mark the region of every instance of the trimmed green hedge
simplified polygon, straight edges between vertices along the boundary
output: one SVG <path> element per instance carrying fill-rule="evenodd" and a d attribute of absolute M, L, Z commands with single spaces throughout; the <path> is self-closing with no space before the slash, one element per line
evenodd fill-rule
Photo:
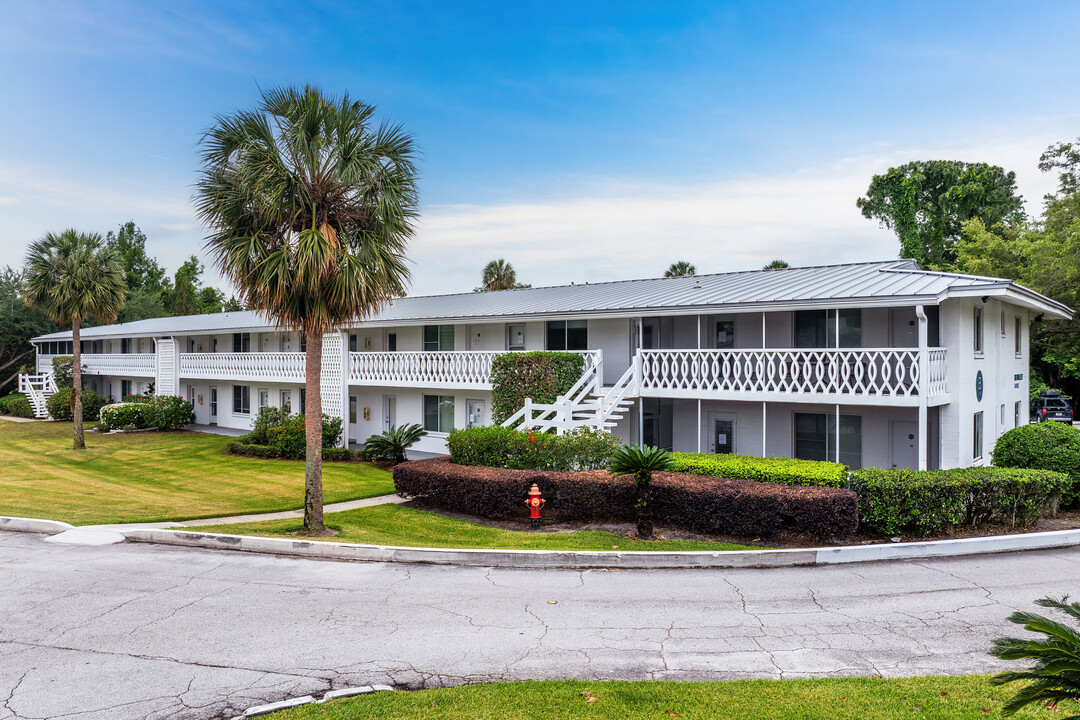
<path fill-rule="evenodd" d="M 0 414 L 9 414 L 18 417 L 30 418 L 34 417 L 33 410 L 25 394 L 17 393 L 13 393 L 0 399 Z"/>
<path fill-rule="evenodd" d="M 847 486 L 858 495 L 860 521 L 864 526 L 889 535 L 905 532 L 922 535 L 944 532 L 961 525 L 973 527 L 988 523 L 999 523 L 1025 526 L 1034 524 L 1043 514 L 1056 512 L 1058 501 L 1072 483 L 1067 475 L 1053 471 L 989 467 L 918 472 L 906 469 L 863 469 L 851 473 Z"/>
<path fill-rule="evenodd" d="M 273 446 L 257 444 L 251 444 L 235 441 L 229 441 L 226 446 L 227 452 L 232 455 L 268 459 L 276 459 L 281 457 L 277 448 Z M 348 462 L 359 461 L 363 459 L 360 453 L 344 448 L 323 448 L 322 457 L 324 462 Z M 294 458 L 281 458 L 285 460 Z"/>
<path fill-rule="evenodd" d="M 565 394 L 580 378 L 584 368 L 584 358 L 581 354 L 560 352 L 513 352 L 496 355 L 493 361 L 491 374 L 492 394 L 492 423 L 498 425 L 522 408 L 526 398 L 531 398 L 534 403 L 552 404 L 561 394 Z"/>
<path fill-rule="evenodd" d="M 846 487 L 848 467 L 839 463 L 771 457 L 762 457 L 730 454 L 672 453 L 673 471 L 716 477 L 750 480 L 790 485 L 813 486 L 840 488 Z"/>
<path fill-rule="evenodd" d="M 1023 468 L 1050 470 L 1065 473 L 1071 477 L 1072 485 L 1062 498 L 1062 504 L 1066 506 L 1076 504 L 1080 484 L 1080 430 L 1066 424 L 1053 421 L 1021 426 L 1008 431 L 998 438 L 992 457 L 994 466 L 1009 468 Z"/>
<path fill-rule="evenodd" d="M 73 401 L 73 390 L 69 387 L 62 387 L 48 397 L 46 404 L 49 415 L 55 420 L 72 422 L 74 416 Z M 84 421 L 94 421 L 98 419 L 100 410 L 109 403 L 108 399 L 91 390 L 83 389 L 82 400 L 82 415 Z"/>
<path fill-rule="evenodd" d="M 451 461 L 458 465 L 537 470 L 586 470 L 606 468 L 615 450 L 622 443 L 615 435 L 587 428 L 582 428 L 561 436 L 551 433 L 518 432 L 511 428 L 496 426 L 484 426 L 450 431 L 447 440 Z"/>

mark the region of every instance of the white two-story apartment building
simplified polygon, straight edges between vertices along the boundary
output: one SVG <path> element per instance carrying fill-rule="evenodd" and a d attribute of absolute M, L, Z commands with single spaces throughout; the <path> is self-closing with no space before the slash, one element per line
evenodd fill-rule
<path fill-rule="evenodd" d="M 912 260 L 889 261 L 398 299 L 377 315 L 323 338 L 322 394 L 324 412 L 344 418 L 349 442 L 356 443 L 395 424 L 419 423 L 430 432 L 416 450 L 442 453 L 449 429 L 490 423 L 490 369 L 496 354 L 550 349 L 584 353 L 585 371 L 579 384 L 557 405 L 524 408 L 509 422 L 565 429 L 585 425 L 607 428 L 624 439 L 678 450 L 835 460 L 857 467 L 941 468 L 986 464 L 997 436 L 1027 419 L 1029 370 L 1028 329 L 1034 317 L 1063 318 L 1070 309 L 1007 280 L 923 271 Z M 197 423 L 247 429 L 260 407 L 288 405 L 297 412 L 304 404 L 304 346 L 296 333 L 282 332 L 255 311 L 146 320 L 84 329 L 82 349 L 88 387 L 113 398 L 150 389 L 193 399 Z M 70 332 L 35 337 L 39 377 L 23 379 L 26 389 L 47 387 L 52 356 L 71 353 Z"/>

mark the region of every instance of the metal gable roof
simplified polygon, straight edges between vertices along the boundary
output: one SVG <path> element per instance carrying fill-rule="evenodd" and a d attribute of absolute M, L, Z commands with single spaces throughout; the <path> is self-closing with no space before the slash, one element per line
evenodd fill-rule
<path fill-rule="evenodd" d="M 448 321 L 476 321 L 561 316 L 629 315 L 652 312 L 722 312 L 750 308 L 789 307 L 818 307 L 835 305 L 937 302 L 951 295 L 987 293 L 1010 294 L 1010 300 L 1054 315 L 1069 316 L 1072 310 L 1005 279 L 923 271 L 912 259 L 725 273 L 674 278 L 657 278 L 486 292 L 400 298 L 360 325 L 385 325 Z M 83 339 L 124 336 L 187 334 L 265 330 L 274 324 L 256 311 L 152 319 L 83 329 Z M 71 332 L 49 334 L 36 339 L 67 339 Z"/>

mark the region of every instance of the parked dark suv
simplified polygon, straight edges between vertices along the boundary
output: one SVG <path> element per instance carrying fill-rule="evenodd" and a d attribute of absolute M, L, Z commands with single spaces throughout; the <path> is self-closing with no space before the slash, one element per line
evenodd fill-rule
<path fill-rule="evenodd" d="M 1038 422 L 1053 420 L 1071 424 L 1073 419 L 1073 411 L 1070 404 L 1070 399 L 1062 395 L 1059 391 L 1053 390 L 1042 391 L 1032 402 L 1031 409 L 1031 422 Z"/>

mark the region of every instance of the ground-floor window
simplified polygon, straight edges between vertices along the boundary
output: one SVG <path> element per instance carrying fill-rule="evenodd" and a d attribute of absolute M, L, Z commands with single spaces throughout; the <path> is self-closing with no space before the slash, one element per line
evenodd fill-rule
<path fill-rule="evenodd" d="M 265 408 L 269 406 L 269 389 L 260 389 L 258 392 L 258 408 L 260 411 Z"/>
<path fill-rule="evenodd" d="M 357 398 L 354 396 L 349 396 L 349 422 L 353 424 L 357 423 Z"/>
<path fill-rule="evenodd" d="M 299 393 L 299 414 L 305 414 L 306 402 L 306 388 L 300 388 Z"/>
<path fill-rule="evenodd" d="M 424 426 L 425 430 L 433 432 L 447 433 L 454 429 L 454 396 L 423 395 L 424 413 Z"/>
<path fill-rule="evenodd" d="M 250 386 L 233 385 L 233 412 L 239 414 L 250 414 Z"/>
<path fill-rule="evenodd" d="M 852 469 L 862 468 L 861 458 L 862 440 L 861 416 L 853 415 L 840 415 L 839 420 L 839 460 L 836 456 L 837 424 L 835 413 L 794 413 L 795 457 L 799 459 L 827 461 L 838 461 Z"/>
<path fill-rule="evenodd" d="M 973 460 L 981 460 L 983 453 L 983 412 L 974 413 L 973 422 Z"/>
<path fill-rule="evenodd" d="M 121 400 L 125 401 L 128 396 L 132 394 L 132 381 L 128 380 L 121 380 Z"/>
<path fill-rule="evenodd" d="M 1021 424 L 1021 413 L 1022 403 L 1018 401 L 1014 403 L 1014 427 L 1019 427 Z"/>

